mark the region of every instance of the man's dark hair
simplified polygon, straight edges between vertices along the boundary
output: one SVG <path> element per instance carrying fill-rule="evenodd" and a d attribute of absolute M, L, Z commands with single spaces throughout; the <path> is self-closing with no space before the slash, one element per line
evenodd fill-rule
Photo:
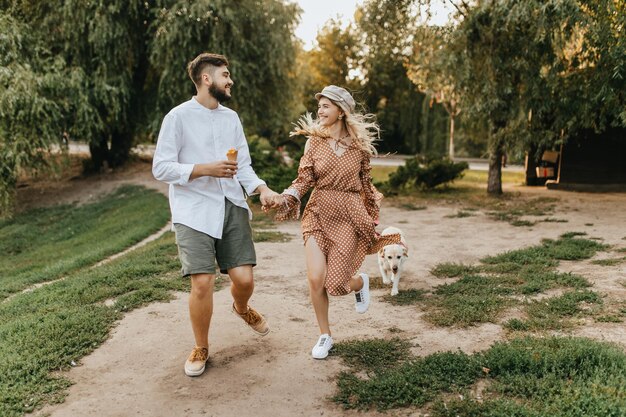
<path fill-rule="evenodd" d="M 218 67 L 225 66 L 229 65 L 227 58 L 225 56 L 218 54 L 206 53 L 202 53 L 188 63 L 187 67 L 188 73 L 195 85 L 200 85 L 201 81 L 201 75 L 206 66 Z"/>

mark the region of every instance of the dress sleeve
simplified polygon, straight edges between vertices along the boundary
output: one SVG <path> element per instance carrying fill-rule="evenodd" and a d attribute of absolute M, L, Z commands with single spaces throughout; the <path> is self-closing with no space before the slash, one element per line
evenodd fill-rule
<path fill-rule="evenodd" d="M 283 191 L 282 195 L 286 197 L 285 204 L 277 209 L 277 213 L 275 219 L 279 221 L 298 219 L 300 217 L 301 197 L 305 195 L 308 190 L 316 184 L 316 178 L 314 172 L 312 153 L 312 148 L 308 142 L 304 153 L 300 160 L 298 171 L 298 177 L 292 182 L 291 186 Z"/>
<path fill-rule="evenodd" d="M 365 155 L 361 163 L 360 177 L 362 186 L 362 197 L 367 212 L 371 216 L 375 223 L 378 223 L 380 207 L 380 201 L 382 200 L 383 196 L 375 187 L 372 182 L 370 159 L 369 155 Z"/>

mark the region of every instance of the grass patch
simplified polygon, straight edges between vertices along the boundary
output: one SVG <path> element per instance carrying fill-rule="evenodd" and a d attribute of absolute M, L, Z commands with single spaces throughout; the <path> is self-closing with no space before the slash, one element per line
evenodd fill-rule
<path fill-rule="evenodd" d="M 384 166 L 376 165 L 372 166 L 371 173 L 372 179 L 374 183 L 379 183 L 386 182 L 391 174 L 396 171 L 398 167 L 394 166 Z"/>
<path fill-rule="evenodd" d="M 469 274 L 473 274 L 479 272 L 479 268 L 459 263 L 444 263 L 436 265 L 433 269 L 429 270 L 431 274 L 439 278 L 453 278 L 458 277 Z"/>
<path fill-rule="evenodd" d="M 459 210 L 456 214 L 443 216 L 446 218 L 463 218 L 470 217 L 475 215 L 474 213 L 469 211 Z"/>
<path fill-rule="evenodd" d="M 598 294 L 587 290 L 581 291 L 573 291 L 567 292 L 560 296 L 552 297 L 542 300 L 533 300 L 526 304 L 525 310 L 529 318 L 522 323 L 524 324 L 507 322 L 504 326 L 512 330 L 528 330 L 561 329 L 566 328 L 571 326 L 570 318 L 577 317 L 588 310 L 591 305 L 602 305 L 602 300 Z M 514 327 L 507 327 L 512 324 Z"/>
<path fill-rule="evenodd" d="M 488 350 L 470 355 L 460 352 L 439 352 L 422 358 L 414 358 L 394 366 L 379 369 L 365 378 L 354 375 L 356 369 L 341 373 L 337 380 L 338 391 L 332 399 L 347 409 L 373 409 L 384 410 L 403 407 L 427 407 L 428 414 L 434 417 L 481 416 L 500 417 L 526 417 L 553 416 L 562 417 L 621 416 L 626 404 L 623 387 L 626 383 L 626 355 L 618 346 L 583 338 L 526 338 L 496 343 Z M 472 396 L 468 388 L 481 381 L 485 386 L 480 400 Z M 370 340 L 355 343 L 368 344 Z"/>
<path fill-rule="evenodd" d="M 399 205 L 400 208 L 411 211 L 416 211 L 428 209 L 427 208 L 426 206 L 418 206 L 414 204 L 409 202 L 410 203 L 403 203 Z"/>
<path fill-rule="evenodd" d="M 162 228 L 167 222 L 170 216 L 166 197 L 156 191 L 137 186 L 122 186 L 113 193 L 94 203 L 81 206 L 71 205 L 62 205 L 46 208 L 37 209 L 18 214 L 11 220 L 0 221 L 0 253 L 8 255 L 0 257 L 0 300 L 37 283 L 55 280 L 81 267 L 94 264 L 142 240 Z"/>
<path fill-rule="evenodd" d="M 542 220 L 542 222 L 555 223 L 564 223 L 568 222 L 568 220 L 549 217 Z"/>
<path fill-rule="evenodd" d="M 595 265 L 606 266 L 613 266 L 618 265 L 626 261 L 626 257 L 622 258 L 604 259 L 598 260 L 594 260 L 590 262 Z"/>
<path fill-rule="evenodd" d="M 288 242 L 292 240 L 292 235 L 284 233 L 275 231 L 262 230 L 258 230 L 254 229 L 253 232 L 253 240 L 255 243 L 266 242 Z"/>
<path fill-rule="evenodd" d="M 622 323 L 623 319 L 620 317 L 614 314 L 606 314 L 608 315 L 603 315 L 596 318 L 597 323 L 598 322 L 611 323 Z"/>
<path fill-rule="evenodd" d="M 407 290 L 400 290 L 397 295 L 393 296 L 388 294 L 382 297 L 382 300 L 387 302 L 393 305 L 413 305 L 418 303 L 424 300 L 426 292 L 425 290 L 415 289 L 409 289 Z"/>
<path fill-rule="evenodd" d="M 281 232 L 275 230 L 276 224 L 273 219 L 274 212 L 266 213 L 262 211 L 259 204 L 249 203 L 250 207 L 253 213 L 253 217 L 251 222 L 251 226 L 253 233 L 253 240 L 255 243 L 266 242 L 288 242 L 292 240 L 293 236 L 289 234 Z"/>
<path fill-rule="evenodd" d="M 173 233 L 168 233 L 163 237 L 141 248 L 100 267 L 75 271 L 66 278 L 31 292 L 19 294 L 0 305 L 0 416 L 18 416 L 41 407 L 44 403 L 57 402 L 63 398 L 65 389 L 72 383 L 63 376 L 56 376 L 52 372 L 69 370 L 72 363 L 91 352 L 105 340 L 114 323 L 122 317 L 122 313 L 154 301 L 165 301 L 170 299 L 172 290 L 184 290 L 189 282 L 179 279 L 179 266 Z M 103 301 L 114 299 L 114 305 L 108 308 Z"/>
<path fill-rule="evenodd" d="M 497 322 L 500 315 L 506 309 L 521 302 L 522 296 L 532 296 L 553 288 L 567 288 L 573 290 L 560 297 L 523 304 L 529 319 L 525 321 L 517 319 L 504 324 L 510 330 L 553 329 L 567 327 L 570 319 L 583 314 L 595 313 L 596 308 L 591 312 L 581 309 L 584 303 L 602 305 L 601 301 L 597 293 L 587 290 L 591 285 L 587 279 L 576 274 L 559 272 L 555 270 L 560 260 L 574 260 L 587 259 L 595 255 L 597 251 L 604 250 L 609 247 L 590 240 L 571 237 L 576 235 L 570 234 L 557 240 L 545 239 L 538 245 L 484 258 L 479 265 L 466 265 L 455 263 L 438 264 L 431 272 L 436 277 L 459 278 L 456 282 L 437 286 L 430 295 L 423 300 L 422 306 L 426 313 L 424 317 L 432 323 L 441 326 L 468 326 L 486 322 Z"/>
<path fill-rule="evenodd" d="M 350 341 L 340 342 L 334 345 L 330 353 L 334 356 L 340 356 L 347 365 L 356 368 L 360 370 L 375 371 L 393 366 L 403 361 L 409 357 L 411 344 L 405 340 L 397 338 L 387 340 L 385 339 L 372 339 L 364 341 Z"/>

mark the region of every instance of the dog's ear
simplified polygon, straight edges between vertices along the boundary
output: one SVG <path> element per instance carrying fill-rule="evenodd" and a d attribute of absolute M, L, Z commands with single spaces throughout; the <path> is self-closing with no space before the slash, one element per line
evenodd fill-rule
<path fill-rule="evenodd" d="M 378 254 L 380 257 L 384 257 L 384 249 L 380 249 L 378 252 Z"/>
<path fill-rule="evenodd" d="M 403 250 L 403 256 L 407 258 L 408 258 L 408 248 L 404 247 Z"/>

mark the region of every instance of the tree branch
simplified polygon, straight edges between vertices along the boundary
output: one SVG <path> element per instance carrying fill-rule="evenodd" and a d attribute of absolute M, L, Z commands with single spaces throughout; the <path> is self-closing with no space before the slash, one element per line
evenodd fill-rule
<path fill-rule="evenodd" d="M 452 4 L 463 17 L 467 17 L 466 15 L 453 0 L 448 0 L 449 3 Z M 465 2 L 461 0 L 461 2 L 466 9 L 467 9 L 467 6 Z"/>

